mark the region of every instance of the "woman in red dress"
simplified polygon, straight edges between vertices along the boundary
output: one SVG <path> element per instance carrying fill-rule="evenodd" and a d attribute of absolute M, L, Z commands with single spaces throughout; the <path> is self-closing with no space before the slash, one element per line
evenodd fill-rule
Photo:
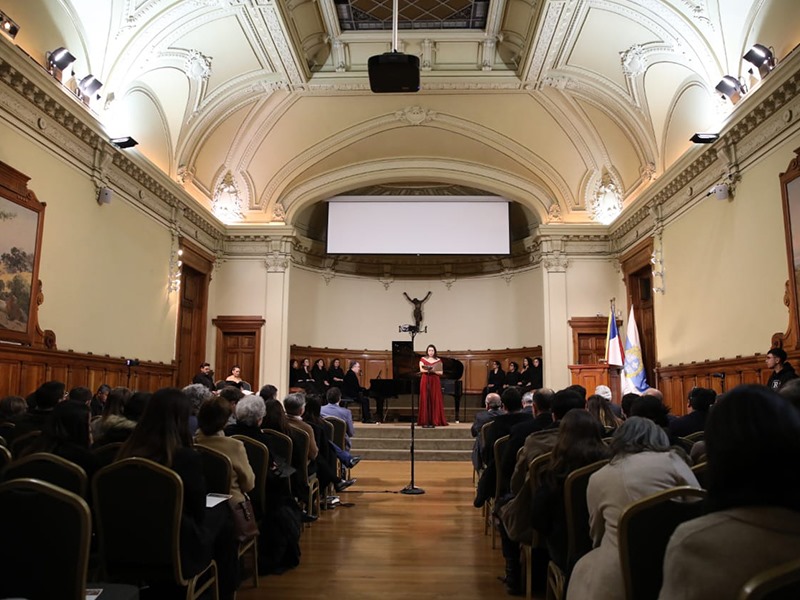
<path fill-rule="evenodd" d="M 426 355 L 420 359 L 419 364 L 421 375 L 420 387 L 418 425 L 425 427 L 444 426 L 448 425 L 445 417 L 443 403 L 440 378 L 443 373 L 443 365 L 441 360 L 436 356 L 437 352 L 435 345 L 428 345 Z"/>

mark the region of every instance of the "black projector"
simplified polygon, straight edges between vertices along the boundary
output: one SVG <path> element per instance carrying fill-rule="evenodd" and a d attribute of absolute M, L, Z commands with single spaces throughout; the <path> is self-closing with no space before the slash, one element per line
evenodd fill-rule
<path fill-rule="evenodd" d="M 371 91 L 375 93 L 391 93 L 418 92 L 420 88 L 419 60 L 417 56 L 396 52 L 390 52 L 370 57 L 368 61 L 368 71 Z"/>

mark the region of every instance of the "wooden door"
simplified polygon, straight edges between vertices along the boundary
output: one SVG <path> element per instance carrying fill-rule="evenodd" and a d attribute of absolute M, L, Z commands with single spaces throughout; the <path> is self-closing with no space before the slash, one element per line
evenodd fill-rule
<path fill-rule="evenodd" d="M 633 306 L 636 323 L 638 327 L 643 362 L 647 378 L 647 382 L 650 386 L 657 387 L 655 376 L 655 367 L 657 360 L 657 353 L 655 333 L 655 325 L 651 258 L 653 250 L 653 241 L 650 237 L 623 257 L 621 261 L 627 289 L 629 308 Z"/>
<path fill-rule="evenodd" d="M 265 320 L 259 317 L 251 316 L 222 316 L 215 318 L 212 322 L 217 328 L 217 335 L 216 354 L 214 367 L 216 381 L 224 379 L 229 375 L 232 367 L 237 364 L 241 369 L 241 378 L 250 384 L 255 392 L 259 389 L 261 333 Z"/>
<path fill-rule="evenodd" d="M 206 360 L 207 307 L 208 291 L 214 260 L 212 256 L 187 240 L 181 239 L 180 244 L 182 256 L 181 278 L 176 347 L 176 386 L 181 387 L 189 384 L 199 369 L 199 365 Z"/>

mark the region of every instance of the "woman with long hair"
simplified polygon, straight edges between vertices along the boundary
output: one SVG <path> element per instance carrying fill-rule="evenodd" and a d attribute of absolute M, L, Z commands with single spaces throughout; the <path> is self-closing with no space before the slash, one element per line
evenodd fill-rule
<path fill-rule="evenodd" d="M 530 357 L 524 357 L 522 363 L 519 376 L 519 385 L 522 387 L 523 391 L 532 391 L 538 388 L 533 388 L 532 382 L 533 370 L 532 366 L 534 360 Z"/>
<path fill-rule="evenodd" d="M 92 429 L 93 438 L 95 442 L 103 443 L 103 438 L 113 430 L 123 430 L 125 433 L 119 432 L 113 433 L 114 437 L 123 437 L 136 427 L 136 422 L 132 421 L 124 416 L 125 406 L 133 394 L 132 391 L 125 387 L 119 386 L 111 389 L 104 405 L 102 416 L 98 419 L 93 420 L 91 425 Z"/>
<path fill-rule="evenodd" d="M 521 375 L 520 377 L 519 367 L 518 363 L 514 361 L 509 361 L 509 369 L 505 375 L 505 387 L 514 387 L 519 386 Z"/>
<path fill-rule="evenodd" d="M 680 525 L 670 539 L 664 562 L 664 579 L 660 598 L 695 600 L 710 598 L 735 598 L 748 580 L 758 573 L 800 557 L 800 471 L 797 466 L 800 461 L 800 414 L 794 406 L 766 387 L 742 384 L 718 399 L 709 413 L 705 433 L 708 463 L 707 480 L 709 514 Z"/>
<path fill-rule="evenodd" d="M 241 367 L 238 365 L 233 365 L 228 376 L 225 380 L 228 384 L 237 387 L 242 390 L 251 391 L 251 387 L 249 383 L 245 381 L 241 378 Z"/>
<path fill-rule="evenodd" d="M 621 425 L 623 421 L 616 416 L 611 408 L 609 400 L 597 394 L 593 394 L 587 400 L 587 410 L 602 426 L 606 431 L 607 435 Z"/>
<path fill-rule="evenodd" d="M 330 364 L 328 375 L 328 380 L 333 388 L 334 387 L 341 388 L 344 382 L 345 373 L 341 366 L 341 362 L 339 358 L 334 358 Z"/>
<path fill-rule="evenodd" d="M 586 598 L 597 600 L 623 600 L 625 596 L 618 546 L 618 524 L 621 513 L 628 505 L 649 495 L 675 487 L 685 485 L 700 488 L 694 473 L 679 453 L 672 449 L 665 431 L 652 421 L 641 417 L 632 417 L 615 431 L 611 444 L 612 461 L 592 475 L 589 480 L 587 494 L 591 534 L 595 548 L 578 560 L 572 572 L 566 600 L 582 600 Z"/>
<path fill-rule="evenodd" d="M 192 576 L 206 566 L 211 558 L 218 562 L 220 597 L 232 598 L 238 585 L 238 544 L 236 540 L 233 519 L 229 505 L 224 502 L 211 509 L 206 509 L 206 487 L 201 457 L 194 449 L 188 425 L 192 402 L 179 389 L 165 388 L 154 392 L 137 427 L 120 449 L 117 459 L 136 457 L 146 458 L 171 469 L 180 477 L 183 483 L 183 506 L 181 526 L 181 562 L 186 575 Z"/>
<path fill-rule="evenodd" d="M 324 359 L 320 358 L 315 361 L 315 362 L 311 370 L 311 374 L 316 388 L 316 392 L 324 395 L 330 387 L 328 376 L 328 371 L 325 367 L 325 363 Z"/>
<path fill-rule="evenodd" d="M 441 377 L 443 373 L 443 363 L 437 355 L 437 348 L 431 343 L 426 349 L 426 355 L 419 360 L 419 368 L 421 375 L 420 384 L 418 425 L 425 427 L 444 426 L 448 425 L 444 412 L 441 384 Z"/>

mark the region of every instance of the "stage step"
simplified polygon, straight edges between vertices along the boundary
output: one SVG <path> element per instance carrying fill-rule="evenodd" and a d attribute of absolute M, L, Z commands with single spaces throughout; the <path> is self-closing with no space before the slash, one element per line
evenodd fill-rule
<path fill-rule="evenodd" d="M 396 423 L 374 424 L 366 424 L 356 423 L 355 436 L 352 440 L 352 453 L 361 456 L 365 460 L 408 460 L 410 456 L 411 428 L 409 424 Z M 469 424 L 455 424 L 433 428 L 415 427 L 415 461 L 470 461 L 474 440 L 471 435 Z"/>

